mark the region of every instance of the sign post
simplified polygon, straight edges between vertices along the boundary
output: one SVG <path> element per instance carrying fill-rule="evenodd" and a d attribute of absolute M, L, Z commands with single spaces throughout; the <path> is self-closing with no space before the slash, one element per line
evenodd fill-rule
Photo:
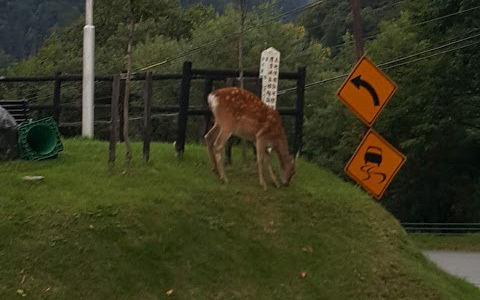
<path fill-rule="evenodd" d="M 280 52 L 274 48 L 270 47 L 262 52 L 261 57 L 260 70 L 259 75 L 262 80 L 262 101 L 268 106 L 274 108 L 276 107 L 277 94 L 278 88 L 279 69 L 280 63 Z"/>
<path fill-rule="evenodd" d="M 393 81 L 364 56 L 362 56 L 336 94 L 344 104 L 361 120 L 366 124 L 369 129 L 356 151 L 345 167 L 345 172 L 378 200 L 382 198 L 387 188 L 399 170 L 406 161 L 406 157 L 391 145 L 371 128 L 373 124 L 379 115 L 393 95 L 397 88 Z"/>

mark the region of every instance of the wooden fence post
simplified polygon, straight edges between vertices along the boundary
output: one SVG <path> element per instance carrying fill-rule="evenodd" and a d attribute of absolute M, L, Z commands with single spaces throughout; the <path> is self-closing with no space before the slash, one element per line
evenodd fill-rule
<path fill-rule="evenodd" d="M 144 88 L 144 133 L 143 131 L 144 136 L 143 153 L 144 161 L 148 163 L 150 156 L 150 151 L 151 133 L 152 127 L 151 129 L 151 125 L 152 93 L 152 72 L 147 72 L 145 77 Z"/>
<path fill-rule="evenodd" d="M 189 103 L 190 87 L 191 83 L 192 73 L 192 62 L 186 61 L 183 65 L 182 79 L 179 103 L 180 109 L 179 109 L 177 129 L 176 152 L 177 157 L 184 153 L 187 126 Z"/>
<path fill-rule="evenodd" d="M 61 84 L 62 84 L 60 76 L 62 72 L 57 72 L 55 75 L 54 87 L 53 100 L 53 118 L 56 122 L 58 125 L 60 121 L 61 107 Z"/>
<path fill-rule="evenodd" d="M 208 102 L 208 95 L 212 92 L 213 86 L 213 79 L 211 78 L 206 78 L 205 81 L 204 85 L 203 100 L 203 105 L 204 109 L 209 107 Z M 208 132 L 210 123 L 211 117 L 210 115 L 205 115 L 203 118 L 203 123 L 200 129 L 199 136 L 200 134 L 200 141 L 204 141 L 203 140 L 204 135 Z"/>
<path fill-rule="evenodd" d="M 123 105 L 119 105 L 119 114 L 120 118 L 118 123 L 123 125 L 118 127 L 118 132 L 119 140 L 120 142 L 124 142 L 124 130 L 123 128 L 124 120 Z M 124 99 L 125 95 L 126 75 L 126 73 L 121 73 L 120 76 L 120 90 L 119 97 L 120 99 Z"/>
<path fill-rule="evenodd" d="M 117 74 L 113 76 L 112 88 L 111 111 L 110 143 L 109 148 L 109 164 L 111 167 L 115 163 L 116 157 L 116 147 L 118 132 L 119 123 L 118 122 L 118 114 L 119 112 L 118 107 L 120 95 L 120 76 L 121 75 Z"/>
<path fill-rule="evenodd" d="M 295 126 L 294 147 L 294 151 L 295 155 L 301 154 L 302 145 L 303 141 L 304 109 L 305 84 L 306 76 L 306 67 L 298 67 L 298 75 L 296 91 L 297 96 L 296 99 L 296 109 Z"/>

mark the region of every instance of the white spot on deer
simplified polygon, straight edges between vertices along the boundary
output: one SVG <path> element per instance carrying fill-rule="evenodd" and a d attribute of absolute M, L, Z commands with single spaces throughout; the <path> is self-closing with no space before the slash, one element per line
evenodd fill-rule
<path fill-rule="evenodd" d="M 218 100 L 216 96 L 212 94 L 211 93 L 208 97 L 208 103 L 212 111 L 215 112 L 217 107 L 218 107 Z"/>

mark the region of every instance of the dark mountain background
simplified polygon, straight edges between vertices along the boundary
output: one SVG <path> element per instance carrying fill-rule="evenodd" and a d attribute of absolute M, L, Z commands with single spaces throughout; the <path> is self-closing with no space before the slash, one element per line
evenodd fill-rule
<path fill-rule="evenodd" d="M 71 23 L 80 17 L 84 10 L 84 1 L 74 0 L 0 0 L 0 68 L 5 66 L 12 61 L 22 59 L 36 53 L 43 43 L 46 37 L 56 28 L 61 28 Z M 201 3 L 205 5 L 212 5 L 217 11 L 221 12 L 226 5 L 233 2 L 230 0 L 181 0 L 182 7 L 186 7 L 196 3 Z M 283 11 L 288 11 L 294 9 L 307 3 L 307 0 L 278 0 L 277 5 Z M 263 0 L 248 0 L 249 10 L 265 1 Z"/>

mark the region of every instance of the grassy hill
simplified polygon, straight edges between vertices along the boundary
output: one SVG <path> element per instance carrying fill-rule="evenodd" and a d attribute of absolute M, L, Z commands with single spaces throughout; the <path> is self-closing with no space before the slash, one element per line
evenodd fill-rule
<path fill-rule="evenodd" d="M 227 169 L 231 184 L 223 186 L 210 171 L 205 148 L 198 146 L 188 146 L 183 161 L 175 161 L 172 145 L 156 144 L 152 151 L 152 162 L 146 166 L 138 157 L 127 173 L 122 172 L 123 163 L 119 161 L 114 171 L 107 169 L 107 143 L 83 140 L 66 140 L 64 152 L 55 160 L 36 162 L 19 161 L 0 164 L 0 299 L 16 299 L 24 295 L 28 299 L 287 299 L 480 299 L 480 291 L 462 280 L 446 275 L 425 259 L 410 241 L 398 222 L 359 189 L 343 182 L 332 174 L 305 162 L 300 163 L 297 175 L 289 188 L 263 190 L 258 187 L 255 163 L 242 167 L 238 163 Z M 23 182 L 21 177 L 26 175 L 44 175 L 44 182 L 35 184 Z M 140 144 L 133 149 L 140 158 Z M 173 294 L 166 296 L 166 292 L 173 289 Z"/>

